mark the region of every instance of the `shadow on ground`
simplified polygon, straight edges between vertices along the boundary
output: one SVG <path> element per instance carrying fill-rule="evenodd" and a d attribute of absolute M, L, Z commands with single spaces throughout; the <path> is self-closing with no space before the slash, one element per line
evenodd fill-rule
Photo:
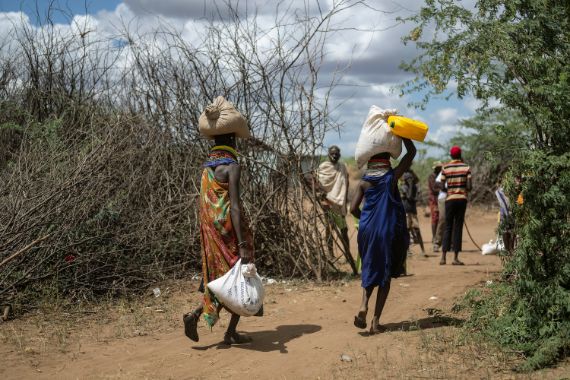
<path fill-rule="evenodd" d="M 446 316 L 432 316 L 416 320 L 409 320 L 400 322 L 384 324 L 382 332 L 413 331 L 424 330 L 447 326 L 458 326 L 462 325 L 464 321 L 457 318 Z M 360 335 L 365 336 L 375 335 L 367 332 L 359 332 Z"/>
<path fill-rule="evenodd" d="M 286 344 L 292 340 L 308 334 L 316 333 L 323 328 L 317 325 L 303 324 L 299 325 L 283 325 L 279 326 L 274 330 L 256 331 L 245 334 L 253 339 L 251 343 L 239 344 L 230 346 L 226 345 L 222 342 L 205 346 L 194 346 L 193 349 L 198 350 L 207 350 L 213 348 L 220 349 L 237 348 L 265 352 L 278 351 L 282 353 L 288 353 Z"/>

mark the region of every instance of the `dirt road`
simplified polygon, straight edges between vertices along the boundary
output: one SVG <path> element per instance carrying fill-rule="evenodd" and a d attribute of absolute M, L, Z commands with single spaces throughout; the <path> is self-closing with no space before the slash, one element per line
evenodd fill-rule
<path fill-rule="evenodd" d="M 227 314 L 211 332 L 201 323 L 199 343 L 190 342 L 183 334 L 180 315 L 196 300 L 196 283 L 183 283 L 190 291 L 163 291 L 162 301 L 153 299 L 145 304 L 115 306 L 104 312 L 105 316 L 86 317 L 65 327 L 58 340 L 53 328 L 63 321 L 49 323 L 45 317 L 35 316 L 0 325 L 4 343 L 0 351 L 0 379 L 35 378 L 82 379 L 148 378 L 152 379 L 229 378 L 289 379 L 310 378 L 406 378 L 413 374 L 423 374 L 428 378 L 485 377 L 488 371 L 475 363 L 476 372 L 463 373 L 468 367 L 456 368 L 452 356 L 443 355 L 443 359 L 430 356 L 439 346 L 428 339 L 449 337 L 451 327 L 444 327 L 427 313 L 431 310 L 449 310 L 454 300 L 471 287 L 491 279 L 500 269 L 500 260 L 493 256 L 482 256 L 464 233 L 464 266 L 438 266 L 439 259 L 426 244 L 431 257 L 420 257 L 418 246 L 411 247 L 415 255 L 409 259 L 408 271 L 413 275 L 394 280 L 381 322 L 390 330 L 380 335 L 370 336 L 352 325 L 361 295 L 361 289 L 358 279 L 316 285 L 308 283 L 290 282 L 268 285 L 264 317 L 243 318 L 239 328 L 253 338 L 253 343 L 228 348 L 220 344 L 227 319 Z M 466 221 L 478 243 L 482 244 L 494 236 L 496 213 L 471 210 Z M 420 217 L 424 239 L 430 241 L 429 219 Z"/>

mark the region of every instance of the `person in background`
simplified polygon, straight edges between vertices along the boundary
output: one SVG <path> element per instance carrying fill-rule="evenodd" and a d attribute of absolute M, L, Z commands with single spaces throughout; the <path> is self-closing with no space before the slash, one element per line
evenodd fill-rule
<path fill-rule="evenodd" d="M 371 334 L 383 331 L 379 323 L 380 317 L 389 293 L 391 278 L 401 276 L 404 271 L 404 265 L 409 243 L 409 234 L 406 227 L 406 218 L 404 209 L 398 189 L 398 180 L 409 169 L 416 154 L 416 149 L 412 141 L 404 138 L 403 141 L 407 152 L 395 169 L 391 169 L 389 153 L 381 153 L 374 156 L 368 161 L 367 168 L 357 188 L 351 203 L 351 214 L 359 220 L 358 237 L 358 248 L 362 263 L 361 284 L 363 288 L 363 294 L 360 308 L 354 320 L 354 325 L 359 328 L 365 329 L 367 325 L 366 320 L 369 300 L 373 292 L 374 288 L 378 287 L 376 303 L 370 330 Z M 364 204 L 361 211 L 360 206 L 364 198 Z"/>
<path fill-rule="evenodd" d="M 441 174 L 441 181 L 447 188 L 447 194 L 445 202 L 445 229 L 443 239 L 442 254 L 440 264 L 445 266 L 446 262 L 446 255 L 453 243 L 454 255 L 453 265 L 465 265 L 459 259 L 458 255 L 462 248 L 462 235 L 464 220 L 467 204 L 467 199 L 468 193 L 471 189 L 471 171 L 469 165 L 465 164 L 462 159 L 461 149 L 457 146 L 453 146 L 450 150 L 451 161 L 443 166 Z"/>
<path fill-rule="evenodd" d="M 327 231 L 327 242 L 330 255 L 332 256 L 334 243 L 333 238 L 333 230 L 335 227 L 339 229 L 345 257 L 356 275 L 358 272 L 355 261 L 350 251 L 350 245 L 346 220 L 347 208 L 347 199 L 349 184 L 348 172 L 345 164 L 339 161 L 341 154 L 340 148 L 335 145 L 328 148 L 328 159 L 319 165 L 317 176 L 319 185 L 325 194 L 322 205 L 327 215 L 328 222 Z"/>
<path fill-rule="evenodd" d="M 442 175 L 441 170 L 436 178 L 434 187 L 439 191 L 437 199 L 438 205 L 439 216 L 438 223 L 436 231 L 436 237 L 434 242 L 433 251 L 435 252 L 439 252 L 443 241 L 443 237 L 445 229 L 445 202 L 447 195 L 447 189 L 445 184 L 441 181 Z"/>
<path fill-rule="evenodd" d="M 505 193 L 501 184 L 499 183 L 495 194 L 499 203 L 500 210 L 499 215 L 499 222 L 500 230 L 502 233 L 502 238 L 505 250 L 510 254 L 512 254 L 515 248 L 516 243 L 515 224 L 514 216 L 512 215 L 513 207 Z M 516 206 L 522 206 L 524 203 L 522 192 L 519 192 L 516 201 Z M 515 186 L 520 191 L 522 176 L 515 176 L 514 180 Z"/>
<path fill-rule="evenodd" d="M 505 250 L 509 253 L 512 253 L 514 246 L 514 242 L 513 223 L 511 215 L 511 210 L 510 203 L 507 197 L 504 192 L 503 188 L 499 185 L 495 192 L 499 205 L 499 230 L 502 231 L 502 238 Z"/>
<path fill-rule="evenodd" d="M 442 167 L 441 161 L 435 161 L 432 166 L 433 171 L 428 177 L 428 202 L 430 210 L 431 221 L 432 239 L 432 243 L 434 252 L 438 251 L 441 244 L 441 239 L 437 241 L 437 229 L 439 221 L 440 216 L 440 212 L 438 206 L 438 196 L 440 191 L 436 186 L 436 179 L 441 171 Z"/>
<path fill-rule="evenodd" d="M 407 226 L 408 230 L 412 237 L 414 242 L 415 243 L 420 245 L 422 255 L 426 256 L 423 241 L 421 234 L 417 212 L 418 183 L 419 179 L 411 169 L 410 169 L 404 173 L 401 180 L 400 193 L 406 214 Z"/>

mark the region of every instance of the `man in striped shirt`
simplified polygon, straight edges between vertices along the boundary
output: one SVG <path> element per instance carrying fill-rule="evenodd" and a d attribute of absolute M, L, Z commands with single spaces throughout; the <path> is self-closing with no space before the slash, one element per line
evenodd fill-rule
<path fill-rule="evenodd" d="M 450 150 L 451 161 L 444 165 L 441 174 L 441 181 L 447 185 L 447 194 L 445 204 L 445 226 L 442 249 L 441 265 L 446 265 L 446 255 L 449 250 L 453 241 L 454 255 L 453 265 L 463 265 L 463 262 L 459 261 L 458 255 L 461 250 L 462 235 L 464 219 L 467 203 L 467 197 L 468 193 L 471 189 L 471 174 L 470 167 L 463 162 L 460 147 L 454 145 Z"/>

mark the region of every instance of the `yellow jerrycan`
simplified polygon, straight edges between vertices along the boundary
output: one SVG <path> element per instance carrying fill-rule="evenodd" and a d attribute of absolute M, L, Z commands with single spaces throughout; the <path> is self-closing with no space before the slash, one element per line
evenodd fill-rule
<path fill-rule="evenodd" d="M 428 125 L 420 121 L 408 118 L 401 116 L 389 116 L 387 122 L 390 127 L 392 132 L 396 135 L 404 138 L 408 138 L 417 141 L 422 142 L 425 138 L 428 131 Z"/>

